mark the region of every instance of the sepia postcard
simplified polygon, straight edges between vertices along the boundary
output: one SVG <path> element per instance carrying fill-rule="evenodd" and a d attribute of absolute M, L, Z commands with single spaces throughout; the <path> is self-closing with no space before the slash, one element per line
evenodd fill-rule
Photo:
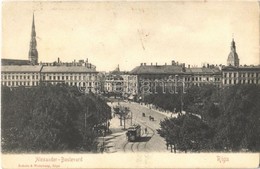
<path fill-rule="evenodd" d="M 11 1 L 2 1 L 1 98 L 1 167 L 5 169 L 82 168 L 260 168 L 260 52 L 260 5 L 258 1 L 180 1 Z"/>

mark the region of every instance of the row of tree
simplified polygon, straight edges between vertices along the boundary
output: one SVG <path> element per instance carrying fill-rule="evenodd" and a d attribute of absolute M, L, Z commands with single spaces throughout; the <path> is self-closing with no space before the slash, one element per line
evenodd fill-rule
<path fill-rule="evenodd" d="M 1 125 L 2 139 L 2 151 L 11 153 L 30 152 L 59 152 L 64 151 L 68 152 L 79 151 L 94 151 L 96 144 L 96 138 L 97 136 L 93 130 L 94 127 L 104 123 L 111 118 L 111 112 L 110 108 L 105 101 L 91 93 L 86 95 L 79 92 L 77 88 L 64 85 L 59 85 L 55 86 L 50 85 L 46 86 L 40 86 L 33 88 L 26 88 L 22 87 L 14 88 L 2 87 L 1 111 L 2 127 Z"/>
<path fill-rule="evenodd" d="M 158 131 L 162 137 L 164 137 L 167 143 L 173 146 L 175 150 L 182 151 L 234 151 L 232 152 L 241 151 L 260 151 L 260 85 L 237 85 L 221 89 L 217 88 L 213 86 L 195 87 L 190 88 L 185 94 L 184 101 L 184 107 L 186 114 L 181 114 L 176 118 L 167 118 L 160 123 L 161 128 Z M 172 99 L 168 97 L 169 100 Z"/>

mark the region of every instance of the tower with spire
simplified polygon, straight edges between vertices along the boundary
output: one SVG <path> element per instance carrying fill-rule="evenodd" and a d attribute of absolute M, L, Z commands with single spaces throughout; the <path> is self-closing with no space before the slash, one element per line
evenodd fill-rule
<path fill-rule="evenodd" d="M 235 42 L 233 37 L 232 39 L 231 46 L 231 50 L 228 56 L 227 62 L 227 66 L 233 66 L 238 67 L 239 65 L 239 61 L 238 54 L 236 52 L 236 47 Z"/>
<path fill-rule="evenodd" d="M 38 63 L 38 52 L 36 46 L 37 48 L 36 35 L 35 29 L 34 18 L 34 13 L 33 15 L 32 27 L 31 36 L 30 46 L 29 53 L 29 60 L 32 65 L 37 65 Z"/>

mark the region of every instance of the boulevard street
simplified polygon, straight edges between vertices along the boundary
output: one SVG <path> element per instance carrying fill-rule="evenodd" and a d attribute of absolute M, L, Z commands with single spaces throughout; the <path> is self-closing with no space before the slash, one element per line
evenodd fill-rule
<path fill-rule="evenodd" d="M 117 116 L 113 117 L 111 121 L 111 127 L 112 131 L 118 128 L 118 132 L 114 138 L 109 141 L 110 152 L 170 152 L 170 147 L 167 151 L 166 143 L 164 139 L 156 132 L 160 127 L 160 120 L 162 120 L 168 116 L 170 116 L 170 114 L 158 112 L 157 110 L 150 109 L 149 107 L 132 102 L 119 102 L 119 105 L 126 107 L 129 107 L 131 113 L 133 117 L 132 120 L 132 124 L 137 124 L 141 125 L 142 131 L 142 137 L 139 141 L 131 142 L 127 141 L 126 135 L 126 131 L 119 129 L 124 127 L 120 126 L 120 122 Z M 131 125 L 131 119 L 126 119 L 126 129 Z M 112 103 L 112 107 L 118 105 L 118 102 Z M 149 120 L 149 116 L 154 117 L 154 121 Z M 145 133 L 145 128 L 147 128 L 147 133 Z M 142 116 L 143 112 L 145 115 L 145 117 Z"/>

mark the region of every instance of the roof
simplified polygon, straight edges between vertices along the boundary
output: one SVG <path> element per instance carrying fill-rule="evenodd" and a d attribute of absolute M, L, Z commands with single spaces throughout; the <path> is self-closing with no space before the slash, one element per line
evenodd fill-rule
<path fill-rule="evenodd" d="M 2 58 L 1 60 L 1 64 L 4 65 L 29 65 L 30 63 L 30 61 L 29 60 L 25 60 L 13 59 L 6 59 Z"/>
<path fill-rule="evenodd" d="M 186 68 L 186 73 L 201 74 L 208 74 L 221 73 L 220 69 L 217 67 L 210 68 L 204 67 L 201 67 L 197 68 Z"/>
<path fill-rule="evenodd" d="M 221 73 L 220 69 L 217 67 L 212 67 L 206 68 L 208 67 L 190 68 L 185 68 L 185 71 L 183 71 L 183 67 L 182 66 L 170 65 L 154 66 L 150 65 L 148 66 L 144 65 L 146 66 L 139 66 L 135 68 L 130 72 L 133 74 L 178 74 L 182 73 L 189 74 L 189 73 L 196 74 L 208 74 Z"/>
<path fill-rule="evenodd" d="M 260 71 L 260 65 L 258 66 L 239 66 L 241 67 L 227 66 L 222 68 L 223 71 Z"/>
<path fill-rule="evenodd" d="M 16 65 L 10 65 L 6 66 L 1 66 L 1 72 L 22 72 L 20 73 L 27 72 L 40 72 L 42 67 L 42 66 L 35 65 L 37 66 L 29 65 L 20 65 L 22 66 Z"/>
<path fill-rule="evenodd" d="M 180 73 L 182 72 L 182 68 L 181 66 L 167 65 L 159 65 L 161 66 L 153 65 L 146 65 L 142 66 L 138 66 L 133 69 L 130 73 L 133 74 L 167 74 Z"/>
<path fill-rule="evenodd" d="M 98 72 L 94 69 L 91 69 L 87 67 L 83 66 L 43 66 L 42 72 L 45 73 L 61 73 L 59 72 L 64 73 L 82 73 L 91 72 L 96 73 Z"/>

